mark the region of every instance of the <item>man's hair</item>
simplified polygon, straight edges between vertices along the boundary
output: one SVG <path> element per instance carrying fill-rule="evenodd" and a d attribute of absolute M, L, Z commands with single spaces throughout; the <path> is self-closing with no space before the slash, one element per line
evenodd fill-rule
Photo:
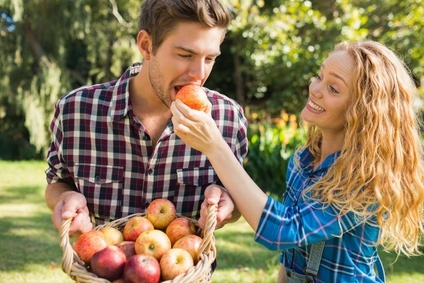
<path fill-rule="evenodd" d="M 144 0 L 141 5 L 138 23 L 139 30 L 145 30 L 152 36 L 153 53 L 160 46 L 167 35 L 179 22 L 194 22 L 202 24 L 203 26 L 211 28 L 216 27 L 223 29 L 223 41 L 226 30 L 232 19 L 231 15 L 225 7 L 217 0 Z"/>

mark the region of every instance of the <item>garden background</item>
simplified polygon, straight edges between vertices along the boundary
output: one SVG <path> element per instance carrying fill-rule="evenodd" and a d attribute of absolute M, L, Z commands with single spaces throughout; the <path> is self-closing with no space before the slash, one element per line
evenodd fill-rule
<path fill-rule="evenodd" d="M 0 282 L 67 282 L 60 270 L 60 254 L 57 232 L 52 229 L 48 211 L 43 201 L 45 163 L 43 162 L 49 142 L 48 126 L 56 99 L 79 86 L 115 79 L 132 63 L 141 60 L 136 47 L 137 22 L 140 0 L 76 0 L 72 1 L 54 0 L 0 0 L 0 161 L 0 194 Z M 235 99 L 242 105 L 249 120 L 249 151 L 244 167 L 265 192 L 280 198 L 285 188 L 284 177 L 288 157 L 305 137 L 297 115 L 304 104 L 309 83 L 316 73 L 321 63 L 336 43 L 345 40 L 375 39 L 395 50 L 406 62 L 414 76 L 422 98 L 424 97 L 424 4 L 424 0 L 352 0 L 305 1 L 295 0 L 223 0 L 235 16 L 221 48 L 222 54 L 217 60 L 206 87 L 217 90 Z M 221 269 L 213 276 L 216 282 L 245 282 L 275 282 L 278 255 L 256 245 L 253 241 L 253 233 L 243 219 L 217 232 L 217 243 Z M 424 278 L 424 257 L 406 259 L 401 257 L 395 264 L 393 255 L 385 255 L 384 259 L 390 282 L 422 282 Z M 423 113 L 422 100 L 418 99 L 417 111 Z"/>

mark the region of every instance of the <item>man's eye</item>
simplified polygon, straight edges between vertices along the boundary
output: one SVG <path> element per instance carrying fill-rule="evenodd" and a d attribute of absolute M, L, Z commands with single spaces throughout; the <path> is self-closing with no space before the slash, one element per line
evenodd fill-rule
<path fill-rule="evenodd" d="M 206 61 L 211 62 L 215 62 L 215 59 L 217 58 L 206 58 Z"/>

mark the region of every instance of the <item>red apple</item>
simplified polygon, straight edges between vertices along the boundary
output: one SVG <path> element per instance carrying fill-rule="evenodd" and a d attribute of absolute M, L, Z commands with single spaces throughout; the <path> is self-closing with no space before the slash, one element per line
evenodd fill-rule
<path fill-rule="evenodd" d="M 155 229 L 156 230 L 151 230 L 143 232 L 137 239 L 135 243 L 135 248 L 136 254 L 147 254 L 152 256 L 159 261 L 162 256 L 167 250 L 171 249 L 171 243 L 167 235 L 163 231 Z"/>
<path fill-rule="evenodd" d="M 171 245 L 173 246 L 174 245 L 176 241 L 185 236 L 188 235 L 196 234 L 196 228 L 193 222 L 192 222 L 187 218 L 181 217 L 175 219 L 167 226 L 166 231 L 167 236 L 168 236 L 171 241 Z"/>
<path fill-rule="evenodd" d="M 135 242 L 133 241 L 123 241 L 115 246 L 123 250 L 124 254 L 125 254 L 127 259 L 128 259 L 132 256 L 136 254 L 135 251 Z"/>
<path fill-rule="evenodd" d="M 176 210 L 175 206 L 172 202 L 167 199 L 154 199 L 149 205 L 146 210 L 146 216 L 150 221 L 156 229 L 164 229 L 175 219 L 176 215 Z"/>
<path fill-rule="evenodd" d="M 202 87 L 198 85 L 194 84 L 190 84 L 183 86 L 177 93 L 175 99 L 179 99 L 182 101 L 191 108 L 194 109 L 201 111 L 205 111 L 207 107 L 209 102 L 206 94 Z"/>
<path fill-rule="evenodd" d="M 145 217 L 141 216 L 135 216 L 137 217 L 130 218 L 125 225 L 123 229 L 123 234 L 124 240 L 129 241 L 136 241 L 136 240 L 141 233 L 148 230 L 153 230 L 154 228 L 153 224 Z"/>
<path fill-rule="evenodd" d="M 153 257 L 149 255 L 142 254 L 138 254 L 130 258 L 127 262 L 124 269 L 124 283 L 158 283 L 160 279 L 160 266 L 157 260 Z"/>
<path fill-rule="evenodd" d="M 92 257 L 90 263 L 91 271 L 95 274 L 100 277 L 112 281 L 121 278 L 123 274 L 124 269 L 126 262 L 126 256 L 124 252 L 118 247 L 113 245 L 109 245 L 109 246 L 95 253 Z"/>
<path fill-rule="evenodd" d="M 116 228 L 110 226 L 106 226 L 98 230 L 104 234 L 105 238 L 109 245 L 116 245 L 124 240 L 122 232 Z"/>
<path fill-rule="evenodd" d="M 186 273 L 190 268 L 194 266 L 193 260 L 190 254 L 185 250 L 178 248 L 172 248 L 165 253 L 162 257 L 160 261 L 160 265 L 161 273 L 162 280 L 171 280 L 180 274 Z"/>
<path fill-rule="evenodd" d="M 81 260 L 88 264 L 89 264 L 92 256 L 97 252 L 108 246 L 108 244 L 105 238 L 103 233 L 97 230 L 92 230 L 87 232 L 80 235 L 76 240 L 74 244 L 74 249 L 77 254 Z"/>
<path fill-rule="evenodd" d="M 195 265 L 196 264 L 197 264 L 199 258 L 198 250 L 202 241 L 201 237 L 197 235 L 187 235 L 177 241 L 173 246 L 173 248 L 180 248 L 185 250 L 189 252 L 193 259 Z"/>

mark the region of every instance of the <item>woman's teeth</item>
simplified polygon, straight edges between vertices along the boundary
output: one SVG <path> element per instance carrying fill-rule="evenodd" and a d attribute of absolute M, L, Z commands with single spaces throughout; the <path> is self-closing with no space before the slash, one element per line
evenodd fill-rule
<path fill-rule="evenodd" d="M 323 111 L 326 110 L 321 107 L 317 105 L 310 100 L 309 99 L 308 104 L 309 106 L 315 110 L 319 111 Z"/>

